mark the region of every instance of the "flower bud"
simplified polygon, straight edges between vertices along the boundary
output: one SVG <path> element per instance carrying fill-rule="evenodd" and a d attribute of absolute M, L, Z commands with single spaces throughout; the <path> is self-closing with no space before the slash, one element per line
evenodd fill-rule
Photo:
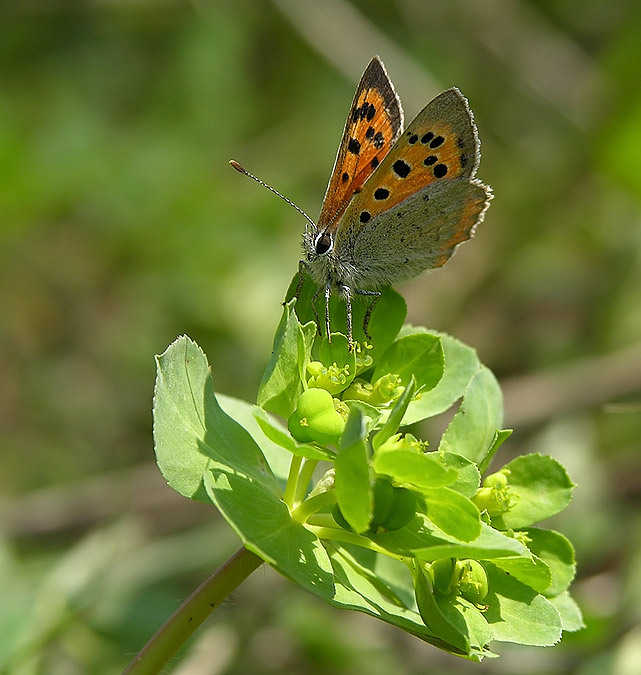
<path fill-rule="evenodd" d="M 503 470 L 496 472 L 485 477 L 483 483 L 484 487 L 493 487 L 499 489 L 506 488 L 508 481 L 508 477 L 510 473 L 509 469 L 503 469 Z"/>
<path fill-rule="evenodd" d="M 455 561 L 453 558 L 443 558 L 435 561 L 430 565 L 429 569 L 432 579 L 434 587 L 444 594 L 448 594 L 451 589 L 452 583 L 454 579 L 453 575 L 454 571 Z"/>
<path fill-rule="evenodd" d="M 398 375 L 392 374 L 386 374 L 371 385 L 373 389 L 370 398 L 368 402 L 373 405 L 386 405 L 400 397 L 405 388 L 401 385 L 401 379 Z"/>
<path fill-rule="evenodd" d="M 486 477 L 483 482 L 483 487 L 479 488 L 473 498 L 474 502 L 481 511 L 485 511 L 491 516 L 495 516 L 500 515 L 508 511 L 514 504 L 514 498 L 509 486 L 508 481 L 509 470 L 497 472 Z"/>
<path fill-rule="evenodd" d="M 339 393 L 346 387 L 349 380 L 349 365 L 339 368 L 335 361 L 328 367 L 318 361 L 311 361 L 307 366 L 307 371 L 311 376 L 308 381 L 309 388 L 320 388 L 325 389 L 334 395 Z"/>
<path fill-rule="evenodd" d="M 375 532 L 379 530 L 394 531 L 402 528 L 413 518 L 416 512 L 416 499 L 414 493 L 409 489 L 393 486 L 386 478 L 377 478 L 373 487 L 374 506 L 372 519 L 370 525 L 370 531 Z"/>
<path fill-rule="evenodd" d="M 357 400 L 365 402 L 369 402 L 373 389 L 371 384 L 359 378 L 355 378 L 349 386 L 342 394 L 342 400 Z"/>
<path fill-rule="evenodd" d="M 366 342 L 362 343 L 357 342 L 356 345 L 355 354 L 356 372 L 360 372 L 370 367 L 373 363 L 373 359 L 371 355 L 366 352 L 372 349 L 372 345 Z"/>
<path fill-rule="evenodd" d="M 325 445 L 337 443 L 345 427 L 345 419 L 335 408 L 332 395 L 325 389 L 317 388 L 310 388 L 302 393 L 299 398 L 296 410 L 290 416 L 288 422 L 288 428 L 293 437 L 300 442 L 315 442 Z"/>
<path fill-rule="evenodd" d="M 391 436 L 379 447 L 377 451 L 379 453 L 394 450 L 410 450 L 416 452 L 423 453 L 426 446 L 427 446 L 427 442 L 418 440 L 411 434 L 404 434 L 398 433 Z"/>
<path fill-rule="evenodd" d="M 475 604 L 479 604 L 483 602 L 487 595 L 489 589 L 487 574 L 481 563 L 473 559 L 457 560 L 454 573 L 455 578 L 458 579 L 458 590 L 461 596 Z"/>

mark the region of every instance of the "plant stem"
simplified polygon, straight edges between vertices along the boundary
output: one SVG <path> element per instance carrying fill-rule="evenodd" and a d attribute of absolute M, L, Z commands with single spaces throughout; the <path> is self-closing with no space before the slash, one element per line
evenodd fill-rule
<path fill-rule="evenodd" d="M 158 673 L 172 656 L 220 603 L 256 569 L 261 565 L 264 561 L 253 553 L 242 547 L 199 586 L 158 630 L 130 663 L 122 675 L 152 675 Z"/>
<path fill-rule="evenodd" d="M 286 487 L 282 498 L 285 503 L 290 509 L 292 508 L 298 484 L 300 467 L 303 461 L 303 458 L 299 456 L 293 456 L 291 462 Z"/>
<path fill-rule="evenodd" d="M 335 490 L 329 490 L 308 499 L 298 506 L 292 513 L 292 517 L 300 523 L 305 523 L 309 517 L 325 506 L 336 503 L 336 495 Z"/>
<path fill-rule="evenodd" d="M 312 525 L 308 522 L 305 527 L 321 539 L 330 540 L 351 544 L 365 548 L 399 560 L 404 561 L 406 557 L 388 550 L 377 544 L 367 537 L 350 532 L 338 527 L 328 527 Z"/>
<path fill-rule="evenodd" d="M 318 460 L 306 459 L 303 462 L 298 478 L 298 482 L 294 496 L 293 505 L 295 508 L 302 503 L 305 498 L 307 491 L 315 469 L 318 464 Z"/>

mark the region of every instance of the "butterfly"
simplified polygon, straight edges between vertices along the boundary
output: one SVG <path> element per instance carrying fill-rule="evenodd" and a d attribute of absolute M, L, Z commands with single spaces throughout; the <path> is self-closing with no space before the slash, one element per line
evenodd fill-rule
<path fill-rule="evenodd" d="M 453 254 L 457 246 L 471 237 L 477 224 L 482 221 L 492 196 L 491 189 L 475 177 L 480 158 L 480 144 L 472 113 L 465 98 L 457 88 L 448 89 L 432 100 L 416 117 L 404 132 L 401 103 L 379 57 L 375 56 L 364 71 L 352 102 L 318 220 L 314 222 L 300 210 L 308 221 L 303 236 L 304 257 L 299 264 L 299 283 L 295 296 L 299 295 L 306 274 L 319 287 L 311 302 L 319 325 L 315 304 L 322 291 L 325 298 L 325 328 L 327 337 L 331 339 L 329 305 L 331 294 L 337 291 L 346 303 L 349 348 L 353 350 L 352 301 L 353 295 L 368 296 L 371 300 L 364 317 L 363 331 L 367 337 L 369 319 L 383 287 L 412 278 L 424 271 L 444 265 Z M 235 168 L 255 179 L 232 160 Z"/>

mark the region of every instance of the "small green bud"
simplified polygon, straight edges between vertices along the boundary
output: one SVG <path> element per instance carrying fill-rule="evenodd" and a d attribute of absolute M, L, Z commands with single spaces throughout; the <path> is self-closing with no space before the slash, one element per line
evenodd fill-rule
<path fill-rule="evenodd" d="M 356 342 L 355 355 L 356 371 L 359 372 L 368 368 L 373 364 L 373 359 L 371 355 L 366 352 L 374 347 L 365 341 L 363 344 Z"/>
<path fill-rule="evenodd" d="M 401 384 L 401 379 L 397 375 L 389 374 L 380 378 L 373 384 L 367 382 L 359 378 L 355 379 L 344 392 L 342 396 L 343 400 L 360 400 L 375 406 L 385 406 L 397 399 L 405 389 Z"/>
<path fill-rule="evenodd" d="M 315 442 L 325 445 L 337 443 L 345 427 L 345 419 L 335 408 L 332 395 L 325 389 L 317 388 L 310 388 L 302 393 L 299 398 L 296 410 L 290 416 L 288 422 L 288 428 L 293 437 L 300 442 Z"/>
<path fill-rule="evenodd" d="M 334 406 L 336 411 L 343 417 L 346 423 L 350 413 L 350 408 L 345 402 L 338 399 L 334 399 Z"/>
<path fill-rule="evenodd" d="M 485 511 L 491 516 L 500 515 L 510 510 L 514 504 L 514 496 L 509 487 L 508 480 L 509 470 L 502 470 L 486 477 L 483 482 L 483 487 L 479 488 L 473 498 L 474 502 L 481 511 Z"/>
<path fill-rule="evenodd" d="M 373 405 L 386 405 L 400 397 L 405 388 L 401 385 L 402 380 L 398 375 L 392 374 L 386 374 L 372 384 L 373 390 L 368 402 Z"/>
<path fill-rule="evenodd" d="M 458 581 L 457 585 L 459 593 L 467 600 L 477 605 L 483 602 L 487 595 L 489 588 L 487 574 L 481 563 L 472 559 L 458 560 L 455 566 L 454 576 Z"/>
<path fill-rule="evenodd" d="M 359 378 L 355 378 L 349 386 L 342 394 L 342 400 L 357 400 L 367 402 L 369 402 L 373 389 L 371 384 Z"/>
<path fill-rule="evenodd" d="M 327 370 L 326 369 L 322 362 L 318 361 L 309 361 L 306 368 L 310 376 L 317 377 Z"/>
<path fill-rule="evenodd" d="M 373 487 L 373 499 L 374 503 L 373 514 L 370 524 L 370 531 L 375 532 L 379 530 L 388 531 L 394 531 L 402 528 L 413 518 L 416 512 L 416 499 L 414 493 L 409 489 L 393 486 L 387 479 L 377 478 Z"/>
<path fill-rule="evenodd" d="M 495 488 L 480 487 L 472 499 L 480 511 L 485 511 L 491 516 L 495 516 L 500 515 L 508 511 L 510 507 L 510 502 L 509 495 L 506 495 L 504 491 L 493 489 Z"/>
<path fill-rule="evenodd" d="M 502 533 L 515 539 L 527 547 L 531 544 L 532 540 L 530 536 L 526 532 L 522 531 L 515 531 L 511 529 Z"/>
<path fill-rule="evenodd" d="M 409 489 L 401 487 L 393 487 L 396 499 L 393 508 L 381 525 L 387 531 L 395 531 L 400 529 L 409 523 L 415 517 L 417 506 L 415 493 Z"/>
<path fill-rule="evenodd" d="M 508 477 L 510 474 L 510 469 L 502 469 L 502 470 L 489 475 L 484 478 L 483 485 L 486 487 L 494 487 L 498 489 L 506 488 L 508 481 Z"/>
<path fill-rule="evenodd" d="M 311 361 L 307 366 L 307 371 L 311 376 L 308 381 L 309 388 L 320 388 L 325 389 L 334 395 L 342 391 L 346 386 L 349 380 L 349 365 L 339 368 L 335 361 L 328 367 L 317 361 Z"/>
<path fill-rule="evenodd" d="M 398 433 L 391 436 L 378 448 L 377 452 L 383 452 L 393 450 L 410 450 L 416 452 L 423 453 L 428 442 L 418 440 L 411 434 L 404 434 Z"/>
<path fill-rule="evenodd" d="M 379 532 L 394 531 L 402 528 L 413 518 L 416 512 L 416 500 L 415 493 L 408 489 L 394 486 L 385 478 L 377 478 L 373 486 L 373 513 L 368 532 L 371 534 Z M 333 509 L 332 515 L 337 524 L 344 529 L 351 531 L 351 528 L 345 519 L 337 503 Z"/>
<path fill-rule="evenodd" d="M 430 565 L 429 570 L 433 581 L 434 587 L 438 589 L 442 594 L 447 594 L 451 591 L 451 587 L 454 579 L 453 575 L 454 571 L 455 560 L 452 558 L 443 558 L 435 561 Z"/>

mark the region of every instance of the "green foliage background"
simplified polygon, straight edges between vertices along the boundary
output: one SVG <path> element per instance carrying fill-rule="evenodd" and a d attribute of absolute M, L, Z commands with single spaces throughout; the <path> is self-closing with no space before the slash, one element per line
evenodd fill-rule
<path fill-rule="evenodd" d="M 641 401 L 641 65 L 641 4 L 633 2 L 567 1 L 397 0 L 390 2 L 292 0 L 216 2 L 10 2 L 0 7 L 0 445 L 1 450 L 0 671 L 111 673 L 120 669 L 185 595 L 236 548 L 235 537 L 210 508 L 182 499 L 165 486 L 153 462 L 150 414 L 155 355 L 180 333 L 189 333 L 208 353 L 217 390 L 253 401 L 287 287 L 297 266 L 302 220 L 298 214 L 226 165 L 232 156 L 316 217 L 356 82 L 372 54 L 380 54 L 404 104 L 407 122 L 439 91 L 455 84 L 466 94 L 476 115 L 483 146 L 480 176 L 497 195 L 479 232 L 444 269 L 402 287 L 412 322 L 450 333 L 474 347 L 505 385 L 506 424 L 517 429 L 502 453 L 548 452 L 562 461 L 578 485 L 574 502 L 554 524 L 576 544 L 579 572 L 575 591 L 589 627 L 552 650 L 503 647 L 501 660 L 468 665 L 367 618 L 331 609 L 266 569 L 255 573 L 182 653 L 190 673 L 465 673 L 470 672 L 627 673 L 625 663 L 639 663 L 639 527 L 641 406 L 619 404 Z"/>

